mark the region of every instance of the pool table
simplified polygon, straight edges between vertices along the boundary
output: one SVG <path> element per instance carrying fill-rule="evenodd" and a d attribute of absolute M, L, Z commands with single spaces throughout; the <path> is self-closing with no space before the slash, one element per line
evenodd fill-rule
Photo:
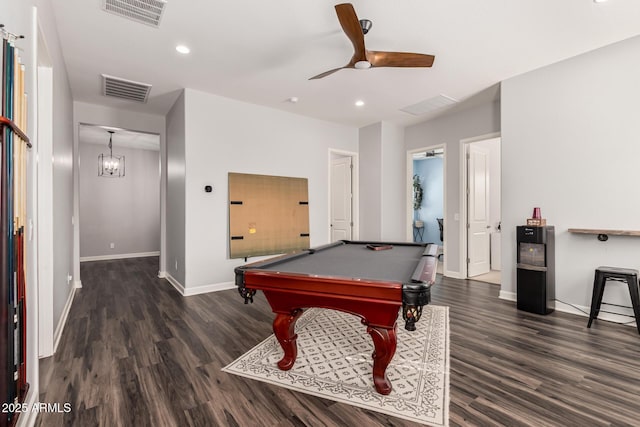
<path fill-rule="evenodd" d="M 374 343 L 373 364 L 374 385 L 378 393 L 385 395 L 391 392 L 392 386 L 384 373 L 396 350 L 396 323 L 401 306 L 406 330 L 413 330 L 422 313 L 422 307 L 430 302 L 430 288 L 436 282 L 437 246 L 428 244 L 343 241 L 242 266 L 235 268 L 236 284 L 245 303 L 252 302 L 257 290 L 262 290 L 276 316 L 273 323 L 273 330 L 284 352 L 284 357 L 277 363 L 280 370 L 290 370 L 294 364 L 297 354 L 295 324 L 305 308 L 316 307 L 343 311 L 360 317 Z"/>

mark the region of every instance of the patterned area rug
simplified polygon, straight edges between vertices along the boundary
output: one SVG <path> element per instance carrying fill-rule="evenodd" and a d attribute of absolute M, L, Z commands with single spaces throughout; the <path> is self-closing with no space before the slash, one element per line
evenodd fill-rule
<path fill-rule="evenodd" d="M 224 368 L 226 372 L 277 385 L 301 392 L 345 403 L 431 426 L 448 426 L 449 388 L 449 332 L 448 307 L 428 305 L 424 309 L 422 317 L 416 324 L 417 329 L 413 332 L 405 331 L 403 319 L 398 319 L 397 350 L 387 369 L 387 375 L 393 386 L 392 392 L 386 396 L 378 394 L 374 388 L 372 374 L 372 361 L 373 343 L 365 327 L 356 316 L 332 310 L 320 309 L 308 309 L 297 322 L 296 327 L 298 347 L 298 355 L 294 367 L 288 371 L 280 371 L 276 365 L 283 355 L 282 349 L 273 335 Z"/>

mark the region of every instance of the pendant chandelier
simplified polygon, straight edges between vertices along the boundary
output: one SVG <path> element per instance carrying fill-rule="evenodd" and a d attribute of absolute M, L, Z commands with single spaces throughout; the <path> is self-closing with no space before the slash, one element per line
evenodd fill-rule
<path fill-rule="evenodd" d="M 109 177 L 125 177 L 125 156 L 114 156 L 112 152 L 112 139 L 114 131 L 108 131 L 110 134 L 108 146 L 110 151 L 109 154 L 101 154 L 98 156 L 99 166 L 98 176 Z"/>

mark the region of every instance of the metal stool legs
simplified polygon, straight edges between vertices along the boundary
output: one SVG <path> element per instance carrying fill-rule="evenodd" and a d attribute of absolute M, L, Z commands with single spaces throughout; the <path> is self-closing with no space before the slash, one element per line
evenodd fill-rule
<path fill-rule="evenodd" d="M 596 270 L 595 275 L 593 289 L 591 306 L 590 315 L 587 327 L 590 328 L 593 320 L 597 318 L 600 310 L 603 296 L 606 279 L 600 270 Z"/>
<path fill-rule="evenodd" d="M 601 307 L 604 290 L 607 280 L 623 281 L 627 283 L 629 290 L 638 332 L 640 333 L 640 286 L 638 282 L 638 271 L 636 270 L 613 267 L 599 267 L 595 272 L 591 306 L 588 324 L 587 327 L 590 328 L 594 319 L 598 317 Z"/>
<path fill-rule="evenodd" d="M 634 279 L 634 282 L 628 281 L 628 284 L 632 302 L 636 323 L 637 329 L 640 334 L 640 293 L 638 281 Z"/>

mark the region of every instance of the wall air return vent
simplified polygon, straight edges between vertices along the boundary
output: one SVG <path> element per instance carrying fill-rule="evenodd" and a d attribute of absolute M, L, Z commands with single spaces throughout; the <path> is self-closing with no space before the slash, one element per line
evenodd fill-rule
<path fill-rule="evenodd" d="M 102 75 L 103 82 L 102 87 L 102 91 L 103 95 L 145 103 L 147 102 L 148 96 L 151 89 L 152 85 L 143 83 L 136 82 L 103 74 Z"/>
<path fill-rule="evenodd" d="M 134 21 L 149 25 L 158 28 L 166 4 L 166 0 L 102 0 L 102 9 L 108 12 Z"/>

